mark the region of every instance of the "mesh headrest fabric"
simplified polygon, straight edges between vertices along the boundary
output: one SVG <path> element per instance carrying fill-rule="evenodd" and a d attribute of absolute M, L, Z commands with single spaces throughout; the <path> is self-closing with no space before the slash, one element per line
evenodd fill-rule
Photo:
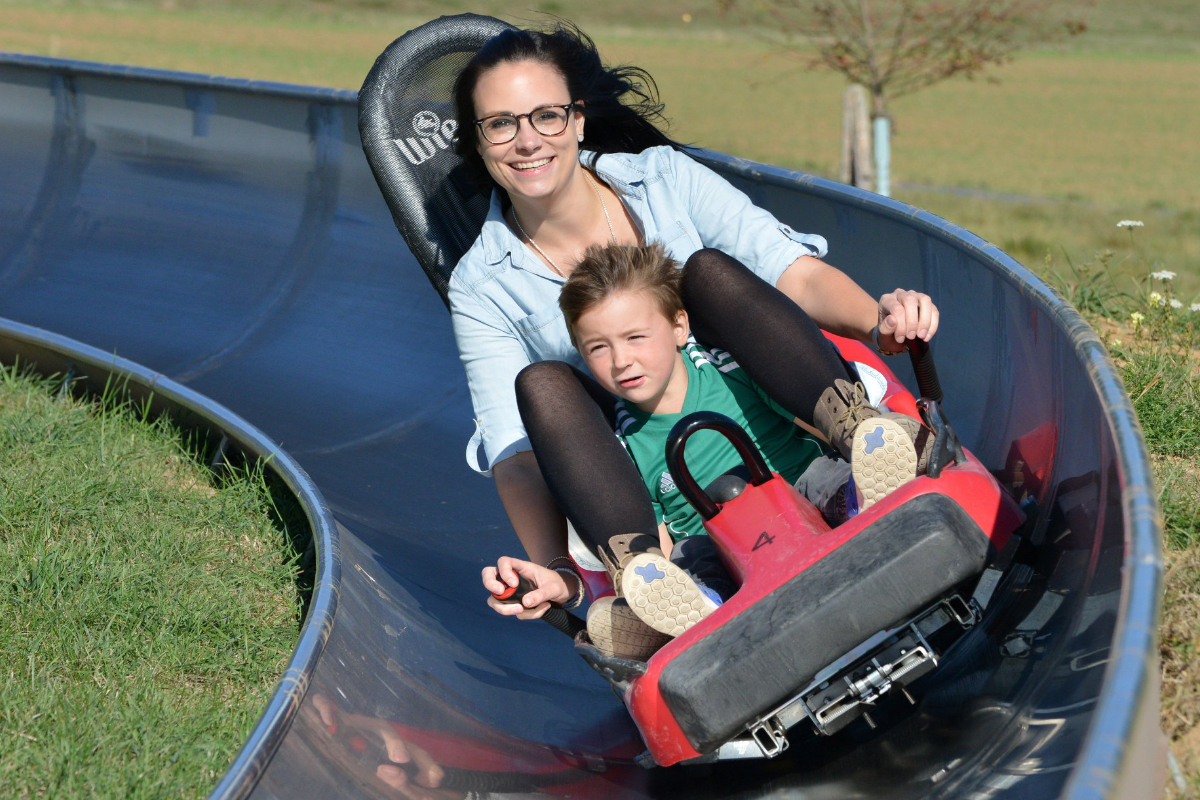
<path fill-rule="evenodd" d="M 431 21 L 399 37 L 382 52 L 366 77 L 358 98 L 360 138 L 369 164 L 402 236 L 444 301 L 447 284 L 454 267 L 479 234 L 489 206 L 490 193 L 477 185 L 452 147 L 457 133 L 452 91 L 458 75 L 483 44 L 512 25 L 491 17 L 463 13 Z"/>

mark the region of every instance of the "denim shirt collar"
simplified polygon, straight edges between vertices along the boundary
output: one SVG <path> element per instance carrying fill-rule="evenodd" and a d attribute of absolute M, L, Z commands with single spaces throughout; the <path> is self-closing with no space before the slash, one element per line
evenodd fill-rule
<path fill-rule="evenodd" d="M 542 274 L 561 283 L 564 279 L 551 271 L 528 250 L 504 220 L 500 188 L 495 188 L 492 192 L 489 209 L 480 234 L 484 257 L 488 265 L 497 265 L 507 257 L 513 267 Z M 580 149 L 578 158 L 582 164 L 591 165 L 595 172 L 628 203 L 638 204 L 644 197 L 643 185 L 646 177 L 646 160 L 642 155 L 620 154 L 602 154 Z"/>

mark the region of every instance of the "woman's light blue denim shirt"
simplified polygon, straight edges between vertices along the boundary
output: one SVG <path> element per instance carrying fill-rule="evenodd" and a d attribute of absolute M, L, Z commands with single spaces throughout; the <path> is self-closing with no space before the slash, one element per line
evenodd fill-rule
<path fill-rule="evenodd" d="M 457 265 L 449 281 L 448 294 L 454 330 L 473 403 L 476 429 L 467 447 L 467 462 L 477 471 L 487 475 L 494 464 L 530 447 L 517 409 L 514 382 L 521 368 L 541 360 L 561 360 L 588 371 L 571 343 L 557 299 L 564 281 L 515 236 L 503 218 L 501 201 L 497 191 L 479 237 Z M 594 166 L 594 170 L 621 198 L 647 242 L 659 241 L 680 264 L 700 248 L 712 247 L 732 255 L 772 285 L 797 258 L 807 255 L 821 257 L 827 253 L 827 241 L 819 235 L 799 234 L 750 202 L 749 198 L 711 170 L 682 153 L 664 145 L 636 154 L 596 154 L 581 150 L 580 161 Z"/>

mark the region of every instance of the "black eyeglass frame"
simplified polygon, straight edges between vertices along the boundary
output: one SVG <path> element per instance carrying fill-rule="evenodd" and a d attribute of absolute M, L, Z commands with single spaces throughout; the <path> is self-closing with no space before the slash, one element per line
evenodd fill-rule
<path fill-rule="evenodd" d="M 478 127 L 480 135 L 490 144 L 506 144 L 516 139 L 519 133 L 522 118 L 526 119 L 533 130 L 542 136 L 554 137 L 563 135 L 569 126 L 571 114 L 579 107 L 575 102 L 566 104 L 546 104 L 538 107 L 525 114 L 511 114 L 507 113 L 491 115 L 472 121 Z M 551 134 L 543 133 L 532 120 L 532 115 L 550 108 L 559 108 L 565 110 L 567 114 L 562 131 Z M 483 126 L 485 122 L 502 117 L 514 118 L 516 125 L 513 135 L 510 139 L 499 142 L 495 142 L 488 138 Z"/>

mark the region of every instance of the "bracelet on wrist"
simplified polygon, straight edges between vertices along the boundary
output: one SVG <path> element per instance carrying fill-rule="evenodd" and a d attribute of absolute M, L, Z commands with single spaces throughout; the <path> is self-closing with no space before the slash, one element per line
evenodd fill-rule
<path fill-rule="evenodd" d="M 878 323 L 871 331 L 871 339 L 874 346 L 878 353 L 885 357 L 893 357 L 904 353 L 905 349 L 894 351 L 885 350 L 880 344 L 880 335 Z"/>
<path fill-rule="evenodd" d="M 560 606 L 565 609 L 572 609 L 577 608 L 584 602 L 586 591 L 586 586 L 580 574 L 577 570 L 563 567 L 559 567 L 554 570 L 565 577 L 568 576 L 574 577 L 577 583 L 577 590 L 575 594 L 571 599 Z"/>
<path fill-rule="evenodd" d="M 548 569 L 555 569 L 559 566 L 566 567 L 572 569 L 577 569 L 574 560 L 568 555 L 561 555 L 552 559 L 543 566 Z"/>
<path fill-rule="evenodd" d="M 583 603 L 586 593 L 586 586 L 579 571 L 574 562 L 569 556 L 559 556 L 549 561 L 545 566 L 565 577 L 569 576 L 574 577 L 577 583 L 577 591 L 571 598 L 561 604 L 553 604 L 565 609 L 573 609 L 578 607 Z"/>

